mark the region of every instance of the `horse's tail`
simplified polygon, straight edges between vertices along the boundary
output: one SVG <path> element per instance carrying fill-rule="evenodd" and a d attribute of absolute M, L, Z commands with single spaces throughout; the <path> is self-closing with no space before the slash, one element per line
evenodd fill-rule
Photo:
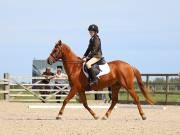
<path fill-rule="evenodd" d="M 138 85 L 147 102 L 150 104 L 154 104 L 155 103 L 152 98 L 150 94 L 148 92 L 148 88 L 145 88 L 145 87 L 142 80 L 140 72 L 138 71 L 139 70 L 134 67 L 133 68 L 133 69 L 133 70 L 138 83 Z"/>

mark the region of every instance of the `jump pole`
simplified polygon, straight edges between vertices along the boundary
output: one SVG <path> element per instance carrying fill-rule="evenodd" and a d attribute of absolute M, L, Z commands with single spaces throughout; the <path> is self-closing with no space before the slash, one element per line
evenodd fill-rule
<path fill-rule="evenodd" d="M 61 108 L 61 105 L 29 105 L 28 108 L 31 109 L 57 109 Z M 107 105 L 89 105 L 90 108 L 99 109 L 107 109 L 111 106 Z M 85 107 L 82 105 L 66 105 L 66 107 L 64 108 L 71 109 L 81 109 Z M 117 106 L 113 107 L 116 108 L 117 108 Z"/>
<path fill-rule="evenodd" d="M 61 108 L 62 105 L 29 105 L 28 108 L 31 109 L 57 109 Z M 161 109 L 166 110 L 167 108 L 167 106 L 157 105 L 143 105 L 141 106 L 145 109 Z M 90 108 L 99 109 L 107 109 L 111 106 L 109 105 L 89 105 Z M 64 108 L 71 109 L 82 109 L 85 107 L 82 105 L 66 105 L 66 107 Z M 135 105 L 117 105 L 113 108 L 117 109 L 115 108 L 127 108 L 131 109 L 133 108 L 137 108 L 137 106 Z"/>

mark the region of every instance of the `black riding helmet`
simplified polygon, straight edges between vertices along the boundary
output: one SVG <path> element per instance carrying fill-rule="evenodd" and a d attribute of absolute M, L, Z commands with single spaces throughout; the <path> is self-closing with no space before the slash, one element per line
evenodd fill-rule
<path fill-rule="evenodd" d="M 98 33 L 99 32 L 98 27 L 97 25 L 93 24 L 89 26 L 88 29 L 90 31 L 94 31 Z"/>

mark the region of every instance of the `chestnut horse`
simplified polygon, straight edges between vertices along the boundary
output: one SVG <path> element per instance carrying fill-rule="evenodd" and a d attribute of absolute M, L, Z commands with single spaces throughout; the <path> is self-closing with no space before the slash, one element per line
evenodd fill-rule
<path fill-rule="evenodd" d="M 92 84 L 91 88 L 96 91 L 101 90 L 106 87 L 111 86 L 112 88 L 112 101 L 111 105 L 106 113 L 102 119 L 106 119 L 110 116 L 111 112 L 116 104 L 118 100 L 118 95 L 120 87 L 121 88 L 125 88 L 132 97 L 137 105 L 140 114 L 143 120 L 147 119 L 141 107 L 139 99 L 134 87 L 134 77 L 136 77 L 137 81 L 142 93 L 149 104 L 153 104 L 153 101 L 149 95 L 143 84 L 140 72 L 135 68 L 131 66 L 128 63 L 118 60 L 107 63 L 110 67 L 110 73 L 107 74 L 99 77 L 98 82 L 97 84 Z M 86 89 L 88 84 L 88 80 L 86 76 L 84 75 L 83 70 L 83 63 L 84 61 L 79 57 L 74 54 L 68 45 L 65 44 L 60 41 L 58 41 L 55 46 L 47 60 L 48 64 L 52 64 L 61 59 L 63 63 L 66 72 L 68 76 L 69 83 L 71 87 L 71 89 L 69 93 L 65 99 L 56 119 L 61 119 L 62 116 L 66 105 L 75 95 L 75 94 L 79 93 L 79 95 L 84 107 L 87 109 L 94 118 L 94 119 L 98 119 L 98 118 L 92 109 L 88 106 L 86 97 L 85 92 Z"/>

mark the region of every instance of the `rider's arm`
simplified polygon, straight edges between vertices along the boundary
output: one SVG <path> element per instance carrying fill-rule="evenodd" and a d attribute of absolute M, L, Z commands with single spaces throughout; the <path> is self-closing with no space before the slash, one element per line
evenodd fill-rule
<path fill-rule="evenodd" d="M 91 48 L 90 50 L 90 45 L 89 45 L 84 55 L 84 57 L 87 57 L 90 52 Z"/>
<path fill-rule="evenodd" d="M 89 54 L 91 50 L 91 47 L 90 42 L 89 40 L 89 44 L 87 49 L 84 55 L 84 57 L 87 57 Z"/>

